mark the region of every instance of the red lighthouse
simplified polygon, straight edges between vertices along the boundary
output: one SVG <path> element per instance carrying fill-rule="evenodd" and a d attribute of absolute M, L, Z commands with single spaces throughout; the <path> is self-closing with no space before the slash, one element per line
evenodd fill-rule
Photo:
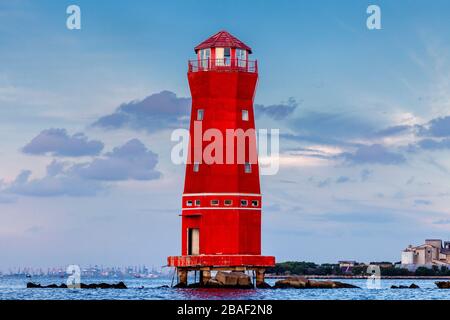
<path fill-rule="evenodd" d="M 274 265 L 275 257 L 261 255 L 261 209 L 262 203 L 256 145 L 255 125 L 253 103 L 258 76 L 257 61 L 253 61 L 248 58 L 252 52 L 251 48 L 227 32 L 220 31 L 194 48 L 198 58 L 189 62 L 188 78 L 192 97 L 190 129 L 189 160 L 186 169 L 184 192 L 182 198 L 182 249 L 181 256 L 168 257 L 168 265 L 177 268 L 180 283 L 187 284 L 187 271 L 200 270 L 200 281 L 206 284 L 213 270 L 255 271 L 257 285 L 264 282 L 264 273 L 266 268 Z M 209 143 L 205 137 L 209 129 L 224 136 L 223 143 L 213 154 L 221 153 L 223 157 L 210 161 L 203 159 Z M 201 128 L 200 139 L 198 129 Z"/>

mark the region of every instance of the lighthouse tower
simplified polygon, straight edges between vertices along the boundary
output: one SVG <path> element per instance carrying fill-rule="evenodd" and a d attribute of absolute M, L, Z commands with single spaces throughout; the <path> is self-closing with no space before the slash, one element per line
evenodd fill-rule
<path fill-rule="evenodd" d="M 256 145 L 255 125 L 253 103 L 258 76 L 257 61 L 248 60 L 252 49 L 226 31 L 220 31 L 194 48 L 197 58 L 188 62 L 188 77 L 192 98 L 189 151 L 182 202 L 182 228 L 181 232 L 182 246 L 181 256 L 168 257 L 168 265 L 176 267 L 180 284 L 187 284 L 187 271 L 200 271 L 200 281 L 205 285 L 214 270 L 256 271 L 256 285 L 264 283 L 265 268 L 275 265 L 275 257 L 261 255 L 261 209 L 262 203 Z M 216 149 L 211 153 L 211 146 L 214 141 Z M 222 138 L 221 144 L 217 141 L 219 133 Z M 212 155 L 214 159 L 204 159 L 208 155 Z M 214 138 L 206 133 L 213 132 Z"/>

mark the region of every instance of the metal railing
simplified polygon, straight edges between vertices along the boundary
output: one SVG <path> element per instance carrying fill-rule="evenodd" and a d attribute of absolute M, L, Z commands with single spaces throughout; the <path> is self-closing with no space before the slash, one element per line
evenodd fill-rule
<path fill-rule="evenodd" d="M 258 69 L 257 60 L 247 60 L 237 59 L 224 58 L 220 59 L 216 59 L 190 60 L 188 63 L 188 71 L 191 72 L 214 71 L 220 71 L 225 72 L 236 71 L 253 73 L 257 73 Z"/>

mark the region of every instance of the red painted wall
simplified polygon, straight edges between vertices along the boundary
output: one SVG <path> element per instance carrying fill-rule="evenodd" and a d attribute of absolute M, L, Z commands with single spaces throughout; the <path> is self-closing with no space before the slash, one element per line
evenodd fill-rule
<path fill-rule="evenodd" d="M 182 256 L 187 254 L 187 238 L 188 228 L 199 228 L 200 238 L 200 254 L 222 254 L 261 255 L 261 202 L 259 172 L 258 163 L 252 164 L 252 173 L 245 173 L 244 164 L 214 164 L 210 165 L 202 163 L 198 172 L 194 172 L 192 163 L 186 166 L 185 183 L 183 201 L 182 226 Z M 192 138 L 198 108 L 204 110 L 204 117 L 202 122 L 203 132 L 209 128 L 216 128 L 220 130 L 225 138 L 225 130 L 240 128 L 244 130 L 255 127 L 253 103 L 258 77 L 257 73 L 230 71 L 202 71 L 187 73 L 192 97 L 192 107 L 190 129 Z M 242 109 L 248 110 L 250 120 L 242 121 Z M 190 156 L 193 157 L 194 147 L 192 140 L 189 147 Z M 247 142 L 246 149 L 247 162 L 250 146 Z M 211 205 L 211 200 L 218 200 L 219 204 L 215 206 Z M 224 200 L 231 200 L 234 204 L 226 206 Z M 202 149 L 206 147 L 211 142 L 203 142 Z M 242 205 L 241 200 L 247 200 L 247 205 Z M 200 204 L 196 205 L 195 200 L 200 200 Z"/>

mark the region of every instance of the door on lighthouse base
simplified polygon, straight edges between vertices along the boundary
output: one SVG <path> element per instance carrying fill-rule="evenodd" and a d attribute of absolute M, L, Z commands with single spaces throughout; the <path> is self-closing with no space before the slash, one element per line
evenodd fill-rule
<path fill-rule="evenodd" d="M 188 255 L 198 255 L 199 253 L 199 229 L 197 228 L 189 228 L 188 231 Z"/>

